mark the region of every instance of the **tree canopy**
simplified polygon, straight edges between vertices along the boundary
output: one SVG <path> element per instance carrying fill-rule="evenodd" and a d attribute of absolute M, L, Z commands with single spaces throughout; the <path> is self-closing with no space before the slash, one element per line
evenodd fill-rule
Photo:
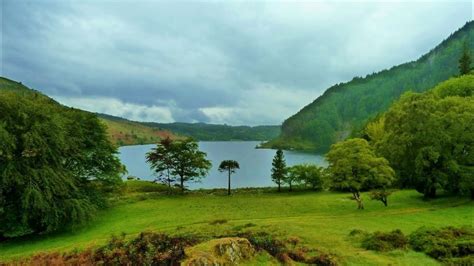
<path fill-rule="evenodd" d="M 100 207 L 104 206 L 106 193 L 113 191 L 121 182 L 121 174 L 125 171 L 116 155 L 116 148 L 108 141 L 105 128 L 94 114 L 62 106 L 43 95 L 29 90 L 1 90 L 0 95 L 0 222 L 0 236 L 12 237 L 36 233 L 46 233 L 70 226 L 76 226 L 87 222 Z"/>
<path fill-rule="evenodd" d="M 328 170 L 331 175 L 328 180 L 332 190 L 349 191 L 353 194 L 354 199 L 358 202 L 358 209 L 364 209 L 360 192 L 363 190 L 385 188 L 391 185 L 395 178 L 394 172 L 385 158 L 376 156 L 374 151 L 367 141 L 363 139 L 355 138 L 333 144 L 330 150 L 326 155 L 326 158 L 329 163 Z"/>
<path fill-rule="evenodd" d="M 440 84 L 430 91 L 425 93 L 405 93 L 383 116 L 383 136 L 371 140 L 377 152 L 387 158 L 399 177 L 399 182 L 402 187 L 414 187 L 426 197 L 435 197 L 438 189 L 442 189 L 457 193 L 471 193 L 474 197 L 474 99 L 473 95 L 474 87 L 474 75 L 465 75 L 458 78 L 454 78 Z"/>
<path fill-rule="evenodd" d="M 240 169 L 240 166 L 238 162 L 234 160 L 225 160 L 221 162 L 218 169 L 221 172 L 227 172 L 228 174 L 228 195 L 232 194 L 231 193 L 231 174 L 234 173 L 235 173 L 236 169 Z"/>
<path fill-rule="evenodd" d="M 194 181 L 198 181 L 206 176 L 212 165 L 210 161 L 206 159 L 206 153 L 199 150 L 197 142 L 191 139 L 186 139 L 184 140 L 167 140 L 163 143 L 158 144 L 157 147 L 147 154 L 147 160 L 156 171 L 161 173 L 169 170 L 171 176 L 178 177 L 180 185 L 181 191 L 184 192 L 185 186 L 185 182 Z"/>
<path fill-rule="evenodd" d="M 284 155 L 282 150 L 278 149 L 273 159 L 272 166 L 272 175 L 271 175 L 273 182 L 275 182 L 278 186 L 278 190 L 280 193 L 281 189 L 281 185 L 284 181 L 286 177 L 287 173 L 286 161 L 285 160 Z"/>

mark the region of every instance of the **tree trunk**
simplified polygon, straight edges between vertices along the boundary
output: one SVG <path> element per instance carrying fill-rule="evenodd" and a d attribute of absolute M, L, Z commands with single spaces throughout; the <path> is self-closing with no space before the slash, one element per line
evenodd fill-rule
<path fill-rule="evenodd" d="M 363 208 L 364 210 L 364 206 L 361 198 L 359 192 L 353 192 L 353 196 L 356 201 L 358 205 L 358 209 L 362 210 Z"/>
<path fill-rule="evenodd" d="M 232 194 L 231 193 L 231 171 L 229 168 L 228 175 L 228 195 Z"/>
<path fill-rule="evenodd" d="M 167 176 L 168 182 L 169 192 L 171 192 L 171 181 L 170 176 L 169 169 L 167 169 Z"/>
<path fill-rule="evenodd" d="M 291 193 L 292 189 L 292 184 L 293 183 L 289 182 L 289 190 Z"/>
<path fill-rule="evenodd" d="M 382 197 L 381 200 L 383 203 L 386 208 L 388 206 L 388 202 L 387 197 Z"/>
<path fill-rule="evenodd" d="M 180 177 L 181 191 L 183 194 L 184 192 L 184 179 L 181 175 Z"/>
<path fill-rule="evenodd" d="M 436 196 L 436 187 L 434 186 L 432 186 L 430 187 L 425 190 L 424 197 L 427 198 L 435 198 Z"/>
<path fill-rule="evenodd" d="M 282 191 L 281 190 L 281 182 L 279 179 L 278 184 L 278 192 Z"/>

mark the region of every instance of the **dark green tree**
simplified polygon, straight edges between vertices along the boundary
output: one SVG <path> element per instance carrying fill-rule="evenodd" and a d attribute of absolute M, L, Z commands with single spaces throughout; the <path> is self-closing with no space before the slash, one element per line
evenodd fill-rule
<path fill-rule="evenodd" d="M 240 169 L 240 167 L 238 162 L 234 160 L 225 160 L 221 162 L 218 169 L 221 172 L 228 172 L 228 195 L 232 194 L 231 193 L 231 174 L 234 173 L 235 173 L 236 169 Z"/>
<path fill-rule="evenodd" d="M 461 56 L 459 60 L 459 73 L 462 75 L 469 74 L 471 69 L 471 62 L 472 64 L 471 54 L 468 46 L 465 42 Z"/>
<path fill-rule="evenodd" d="M 435 197 L 438 190 L 442 189 L 456 193 L 471 193 L 474 197 L 474 188 L 472 176 L 474 176 L 474 106 L 474 75 L 465 75 L 442 83 L 430 91 L 422 94 L 416 93 L 408 93 L 403 95 L 399 101 L 392 105 L 388 112 L 384 116 L 384 136 L 374 143 L 377 152 L 387 158 L 398 174 L 400 183 L 403 187 L 414 187 L 427 198 Z"/>
<path fill-rule="evenodd" d="M 328 179 L 331 189 L 351 192 L 358 205 L 358 209 L 364 209 L 360 191 L 380 188 L 384 189 L 391 185 L 395 177 L 394 172 L 385 158 L 376 156 L 372 148 L 366 140 L 355 138 L 334 144 L 326 155 L 326 158 L 329 163 L 328 170 L 332 177 Z"/>
<path fill-rule="evenodd" d="M 199 150 L 198 143 L 191 139 L 173 141 L 170 147 L 172 154 L 173 165 L 172 169 L 171 174 L 179 177 L 181 191 L 184 192 L 185 188 L 184 183 L 190 181 L 198 181 L 206 176 L 210 169 L 212 165 L 210 161 L 206 159 L 207 154 Z"/>
<path fill-rule="evenodd" d="M 285 160 L 283 152 L 281 149 L 278 149 L 273 159 L 272 166 L 272 175 L 271 175 L 273 182 L 275 182 L 278 186 L 278 192 L 282 191 L 281 190 L 281 185 L 284 181 L 286 177 L 287 173 L 286 161 Z"/>
<path fill-rule="evenodd" d="M 302 183 L 314 190 L 322 190 L 324 172 L 324 168 L 320 167 L 316 165 L 308 164 L 299 164 L 301 165 L 296 165 L 289 167 L 288 172 L 288 176 L 290 176 L 294 183 Z"/>
<path fill-rule="evenodd" d="M 45 233 L 71 226 L 78 226 L 90 220 L 98 208 L 105 206 L 107 194 L 114 191 L 120 186 L 121 176 L 125 171 L 116 155 L 117 151 L 107 139 L 105 127 L 94 114 L 61 106 L 54 101 L 40 94 L 24 89 L 10 91 L 0 90 L 0 225 L 0 237 L 14 237 L 30 234 Z"/>
<path fill-rule="evenodd" d="M 168 137 L 161 140 L 157 145 L 157 146 L 147 153 L 146 158 L 147 162 L 151 165 L 151 167 L 158 175 L 158 180 L 164 183 L 168 186 L 170 193 L 172 188 L 172 184 L 177 180 L 170 175 L 174 165 L 172 143 L 173 141 Z"/>

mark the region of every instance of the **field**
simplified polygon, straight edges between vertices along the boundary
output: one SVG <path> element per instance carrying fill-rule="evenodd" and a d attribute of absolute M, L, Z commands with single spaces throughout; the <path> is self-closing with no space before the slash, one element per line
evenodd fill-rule
<path fill-rule="evenodd" d="M 318 248 L 336 255 L 341 264 L 362 265 L 378 265 L 383 264 L 402 265 L 437 265 L 436 261 L 423 254 L 412 251 L 373 252 L 360 248 L 358 243 L 352 243 L 348 235 L 351 230 L 358 229 L 369 231 L 387 231 L 400 228 L 404 233 L 409 233 L 421 226 L 429 226 L 440 227 L 450 225 L 457 226 L 473 224 L 474 202 L 466 198 L 441 197 L 435 200 L 424 201 L 418 192 L 410 190 L 397 191 L 389 199 L 389 206 L 385 208 L 381 202 L 371 201 L 364 194 L 366 209 L 361 211 L 356 209 L 356 203 L 349 199 L 349 194 L 328 192 L 289 192 L 278 193 L 266 190 L 240 190 L 230 197 L 219 191 L 192 192 L 186 195 L 165 195 L 154 192 L 136 192 L 150 189 L 133 189 L 137 181 L 129 183 L 129 189 L 122 198 L 115 201 L 114 206 L 101 212 L 91 224 L 74 232 L 65 232 L 10 242 L 0 243 L 0 262 L 28 256 L 41 251 L 65 251 L 90 247 L 104 243 L 113 234 L 117 235 L 123 232 L 131 236 L 143 231 L 153 231 L 174 234 L 184 234 L 219 235 L 246 224 L 252 223 L 252 230 L 260 230 L 286 236 L 299 237 L 305 245 Z M 266 258 L 259 256 L 255 262 L 263 263 Z M 223 219 L 221 223 L 212 222 Z"/>

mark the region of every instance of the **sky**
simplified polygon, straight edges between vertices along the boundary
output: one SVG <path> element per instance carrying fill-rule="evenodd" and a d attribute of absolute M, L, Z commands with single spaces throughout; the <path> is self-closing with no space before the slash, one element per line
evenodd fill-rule
<path fill-rule="evenodd" d="M 105 113 L 139 121 L 168 122 L 201 122 L 237 125 L 262 125 L 279 124 L 323 93 L 331 85 L 419 58 L 473 18 L 473 1 L 292 1 L 159 1 L 129 0 L 43 1 L 1 0 L 0 74 L 43 92 L 63 104 L 95 112 Z"/>

